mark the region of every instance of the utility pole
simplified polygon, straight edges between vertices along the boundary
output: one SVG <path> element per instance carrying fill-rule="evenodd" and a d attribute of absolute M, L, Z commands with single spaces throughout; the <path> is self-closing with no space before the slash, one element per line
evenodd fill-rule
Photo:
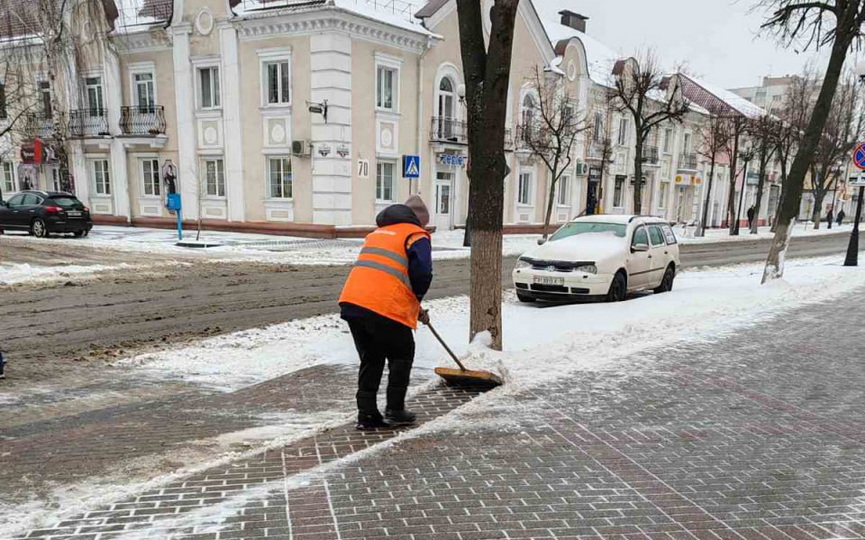
<path fill-rule="evenodd" d="M 844 266 L 858 266 L 859 238 L 859 224 L 862 215 L 863 197 L 865 197 L 865 175 L 860 173 L 856 184 L 859 185 L 857 205 L 853 227 L 849 243 Z"/>
<path fill-rule="evenodd" d="M 741 157 L 745 164 L 744 166 L 743 175 L 742 188 L 740 192 L 740 197 L 736 215 L 736 221 L 734 225 L 734 230 L 733 235 L 735 236 L 740 234 L 741 211 L 747 188 L 747 178 L 749 162 L 754 158 L 754 150 L 749 146 L 745 151 L 741 153 Z"/>

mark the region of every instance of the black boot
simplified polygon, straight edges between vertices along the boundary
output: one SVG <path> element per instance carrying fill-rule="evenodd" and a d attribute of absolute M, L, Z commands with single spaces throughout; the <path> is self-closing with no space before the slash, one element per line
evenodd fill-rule
<path fill-rule="evenodd" d="M 395 410 L 387 409 L 385 415 L 385 421 L 392 427 L 396 427 L 410 425 L 414 424 L 416 420 L 416 415 L 410 411 L 404 410 Z"/>
<path fill-rule="evenodd" d="M 380 415 L 359 415 L 356 427 L 357 430 L 366 431 L 389 427 L 389 425 Z"/>

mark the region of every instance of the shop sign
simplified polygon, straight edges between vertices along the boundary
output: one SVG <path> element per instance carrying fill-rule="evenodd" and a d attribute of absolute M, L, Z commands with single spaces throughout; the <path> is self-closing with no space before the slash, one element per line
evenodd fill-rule
<path fill-rule="evenodd" d="M 438 159 L 441 164 L 453 167 L 465 167 L 467 161 L 467 157 L 462 155 L 456 154 L 447 153 L 443 153 L 438 155 Z"/>

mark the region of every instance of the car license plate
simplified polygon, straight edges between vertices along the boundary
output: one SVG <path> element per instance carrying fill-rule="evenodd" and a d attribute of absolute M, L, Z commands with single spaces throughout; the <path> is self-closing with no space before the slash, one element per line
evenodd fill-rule
<path fill-rule="evenodd" d="M 537 284 L 557 286 L 564 286 L 564 277 L 552 277 L 538 276 L 534 276 L 534 283 Z"/>
<path fill-rule="evenodd" d="M 80 211 L 68 211 L 67 214 L 70 217 L 80 217 L 82 216 L 82 212 Z"/>

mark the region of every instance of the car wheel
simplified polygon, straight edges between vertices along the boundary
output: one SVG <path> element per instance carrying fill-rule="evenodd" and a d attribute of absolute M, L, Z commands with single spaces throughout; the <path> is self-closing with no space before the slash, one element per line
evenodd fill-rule
<path fill-rule="evenodd" d="M 87 232 L 88 231 L 78 230 L 80 231 L 76 231 L 73 233 L 76 238 L 80 238 L 86 236 Z"/>
<path fill-rule="evenodd" d="M 40 218 L 36 218 L 32 223 L 31 228 L 31 233 L 35 236 L 39 238 L 44 238 L 48 236 L 48 230 L 46 225 L 44 221 Z"/>
<path fill-rule="evenodd" d="M 529 295 L 527 295 L 523 293 L 517 292 L 517 297 L 520 302 L 528 303 L 532 303 L 536 301 L 536 298 L 533 297 Z"/>
<path fill-rule="evenodd" d="M 658 294 L 672 291 L 675 277 L 675 271 L 673 265 L 667 267 L 661 283 L 658 287 L 654 289 L 654 293 Z"/>
<path fill-rule="evenodd" d="M 619 271 L 614 277 L 611 283 L 609 291 L 606 297 L 606 302 L 619 302 L 625 300 L 627 293 L 627 280 L 625 274 Z"/>

